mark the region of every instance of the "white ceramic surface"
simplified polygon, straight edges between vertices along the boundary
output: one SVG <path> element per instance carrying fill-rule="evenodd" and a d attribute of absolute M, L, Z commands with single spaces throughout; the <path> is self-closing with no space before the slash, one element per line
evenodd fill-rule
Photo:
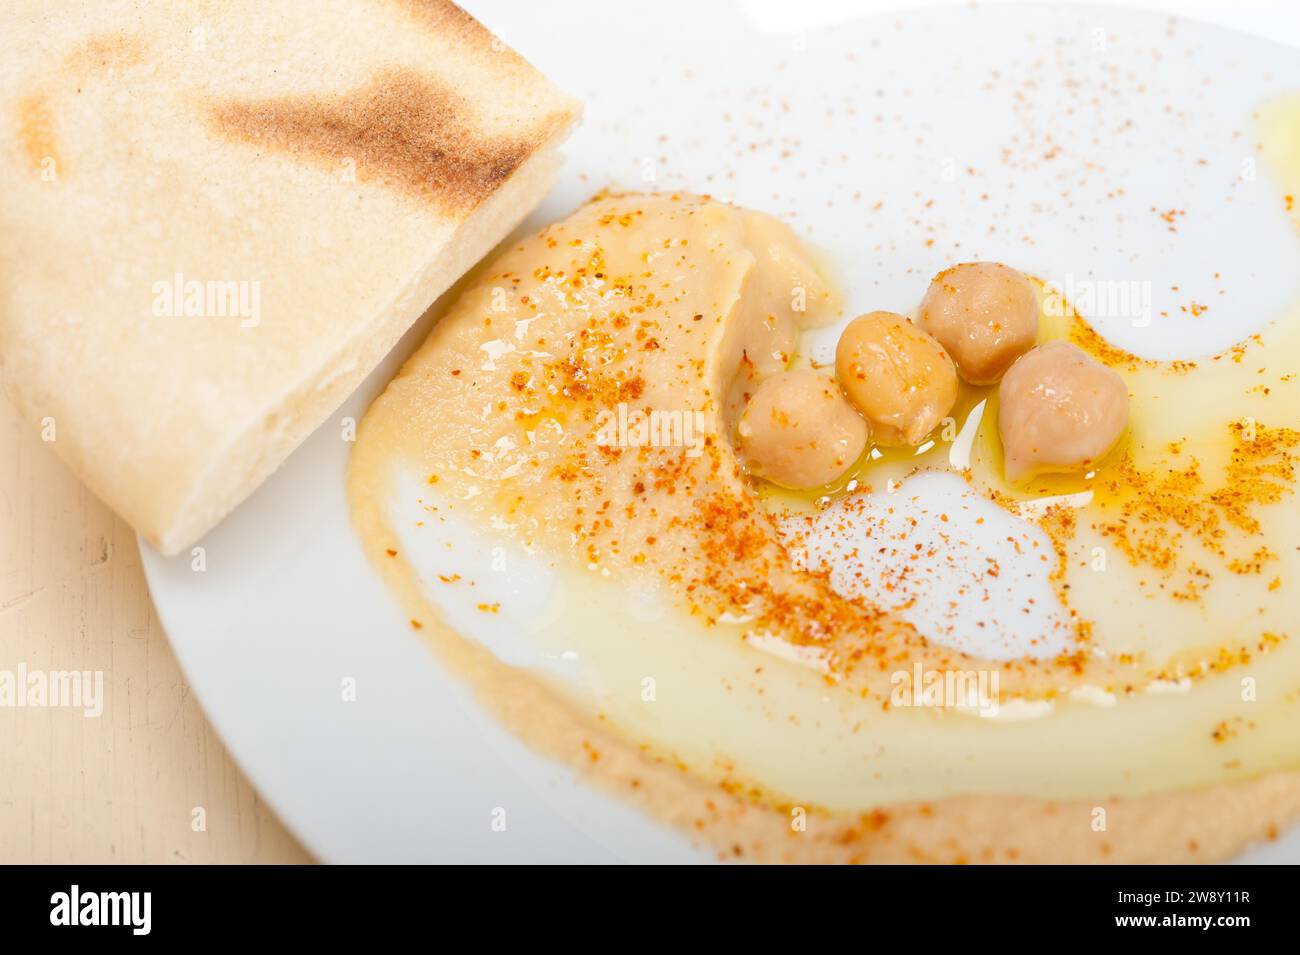
<path fill-rule="evenodd" d="M 783 216 L 827 253 L 855 311 L 912 308 L 931 274 L 955 260 L 1005 260 L 1071 289 L 1096 281 L 1140 283 L 1152 293 L 1149 324 L 1131 314 L 1089 316 L 1117 344 L 1154 358 L 1195 357 L 1220 349 L 1258 328 L 1296 299 L 1299 244 L 1264 169 L 1253 167 L 1252 111 L 1275 93 L 1300 89 L 1300 52 L 1199 23 L 1108 7 L 959 6 L 839 20 L 806 32 L 775 31 L 758 4 L 700 3 L 466 2 L 465 6 L 588 105 L 558 186 L 529 224 L 553 220 L 602 187 L 700 190 Z M 491 721 L 438 665 L 366 563 L 349 523 L 342 480 L 348 450 L 342 421 L 357 418 L 426 331 L 429 316 L 354 396 L 253 496 L 204 541 L 206 571 L 143 549 L 145 568 L 161 619 L 204 709 L 254 784 L 307 846 L 325 861 L 689 861 L 711 857 L 620 803 L 578 785 L 567 771 L 533 754 Z M 1300 831 L 1248 855 L 1256 861 L 1300 860 Z M 1179 308 L 1192 301 L 1212 304 L 1211 313 L 1194 321 Z M 340 702 L 344 678 L 356 680 L 357 701 Z M 496 808 L 507 810 L 505 832 L 490 827 Z"/>

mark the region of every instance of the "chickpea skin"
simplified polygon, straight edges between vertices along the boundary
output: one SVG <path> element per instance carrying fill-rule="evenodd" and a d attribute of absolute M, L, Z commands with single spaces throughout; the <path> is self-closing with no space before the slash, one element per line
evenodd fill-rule
<path fill-rule="evenodd" d="M 1018 481 L 1040 473 L 1084 470 L 1095 464 L 1116 444 L 1128 423 L 1129 399 L 1126 385 L 1118 373 L 1094 360 L 1077 347 L 1063 341 L 1054 341 L 1030 350 L 1010 367 L 999 385 L 999 432 L 1003 447 L 1007 480 Z"/>
<path fill-rule="evenodd" d="M 869 436 L 869 427 L 831 377 L 813 370 L 779 372 L 764 379 L 753 394 L 736 428 L 742 453 L 753 472 L 779 485 L 799 491 L 829 484 L 842 475 L 862 454 Z"/>
<path fill-rule="evenodd" d="M 1022 273 L 1003 264 L 978 262 L 957 265 L 940 273 L 933 279 L 919 308 L 918 325 L 939 341 L 952 357 L 961 376 L 971 384 L 982 385 L 995 383 L 1017 358 L 1035 345 L 1038 327 L 1038 304 L 1034 289 Z"/>
<path fill-rule="evenodd" d="M 878 310 L 858 317 L 845 328 L 836 348 L 836 374 L 849 399 L 867 419 L 877 444 L 889 446 L 917 446 L 949 413 L 957 397 L 958 379 L 952 360 L 936 340 L 902 316 Z"/>

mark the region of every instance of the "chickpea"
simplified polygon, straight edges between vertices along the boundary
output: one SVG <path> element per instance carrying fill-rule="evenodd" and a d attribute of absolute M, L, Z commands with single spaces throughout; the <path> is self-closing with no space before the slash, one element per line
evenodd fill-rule
<path fill-rule="evenodd" d="M 936 340 L 900 315 L 879 310 L 857 317 L 845 328 L 836 348 L 836 374 L 848 398 L 868 420 L 877 444 L 917 446 L 950 412 L 957 396 L 958 378 L 952 361 Z"/>
<path fill-rule="evenodd" d="M 829 484 L 844 473 L 862 454 L 869 436 L 869 428 L 830 376 L 809 369 L 776 373 L 764 379 L 753 394 L 737 426 L 741 449 L 752 471 L 777 484 L 794 489 L 810 489 Z"/>
<path fill-rule="evenodd" d="M 1063 341 L 1054 341 L 1030 350 L 1011 366 L 999 385 L 999 433 L 1003 444 L 1007 480 L 1017 481 L 1039 473 L 1084 470 L 1097 462 L 1116 444 L 1127 424 L 1129 399 L 1126 384 L 1115 371 L 1099 363 L 1073 345 Z"/>
<path fill-rule="evenodd" d="M 1035 344 L 1038 324 L 1038 304 L 1034 289 L 1022 273 L 1001 263 L 962 263 L 938 274 L 932 281 L 920 306 L 917 324 L 937 339 L 953 358 L 962 377 L 973 385 L 995 383 L 1015 360 Z"/>

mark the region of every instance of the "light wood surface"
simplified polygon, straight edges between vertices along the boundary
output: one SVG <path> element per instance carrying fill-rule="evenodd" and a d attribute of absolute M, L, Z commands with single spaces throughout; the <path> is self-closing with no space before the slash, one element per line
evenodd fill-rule
<path fill-rule="evenodd" d="M 88 718 L 80 709 L 0 706 L 0 863 L 294 863 L 311 861 L 242 774 L 207 721 L 181 672 L 149 599 L 133 532 L 79 483 L 42 442 L 39 430 L 21 421 L 7 401 L 0 397 L 0 671 L 104 671 L 103 715 Z"/>

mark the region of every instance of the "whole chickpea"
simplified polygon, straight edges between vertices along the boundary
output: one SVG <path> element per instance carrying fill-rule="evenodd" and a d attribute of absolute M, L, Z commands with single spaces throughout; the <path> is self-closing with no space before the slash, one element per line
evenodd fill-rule
<path fill-rule="evenodd" d="M 857 317 L 845 329 L 836 348 L 836 374 L 848 398 L 868 420 L 877 443 L 889 446 L 916 446 L 948 415 L 957 397 L 958 381 L 953 362 L 935 339 L 900 315 L 879 310 Z"/>
<path fill-rule="evenodd" d="M 1006 479 L 1016 481 L 1041 473 L 1083 470 L 1095 464 L 1115 445 L 1127 425 L 1129 397 L 1126 384 L 1117 372 L 1099 363 L 1072 344 L 1056 340 L 1033 349 L 1017 360 L 1005 374 L 999 387 L 999 432 L 1004 449 Z"/>
<path fill-rule="evenodd" d="M 751 471 L 777 484 L 794 489 L 810 489 L 829 484 L 844 473 L 862 454 L 869 436 L 868 424 L 847 400 L 833 378 L 813 370 L 779 372 L 760 381 L 737 425 L 740 449 Z"/>
<path fill-rule="evenodd" d="M 978 262 L 957 265 L 938 274 L 931 282 L 918 311 L 918 324 L 937 339 L 952 357 L 962 377 L 973 385 L 995 383 L 1016 359 L 1035 344 L 1038 325 L 1038 304 L 1034 289 L 1022 273 L 1003 264 Z"/>

